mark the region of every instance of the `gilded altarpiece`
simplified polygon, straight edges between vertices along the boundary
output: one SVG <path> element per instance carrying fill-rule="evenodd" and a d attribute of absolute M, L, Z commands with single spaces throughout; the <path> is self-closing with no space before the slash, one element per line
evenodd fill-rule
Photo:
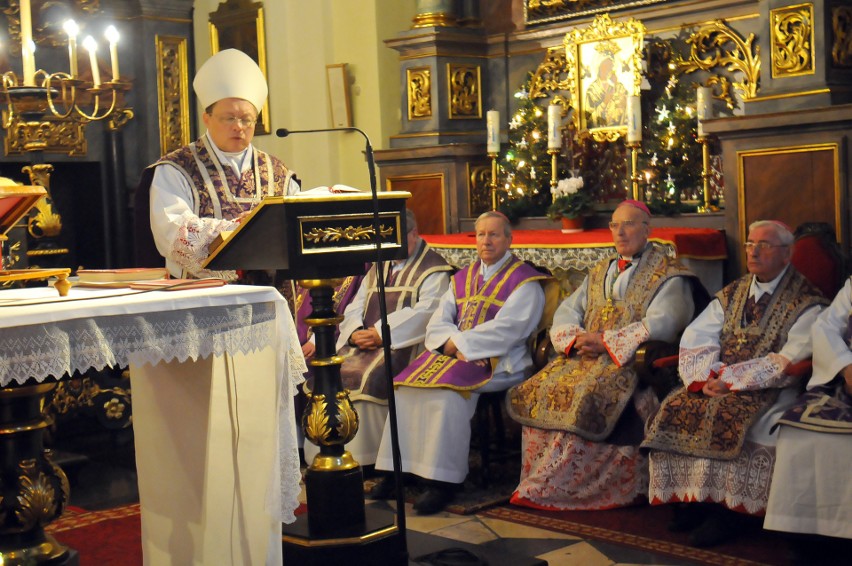
<path fill-rule="evenodd" d="M 157 95 L 159 115 L 160 146 L 162 155 L 190 143 L 190 138 L 187 47 L 187 38 L 168 36 L 156 36 L 157 64 Z"/>
<path fill-rule="evenodd" d="M 452 64 L 450 62 L 447 66 L 449 102 L 449 119 L 480 119 L 482 115 L 481 90 L 481 73 L 479 65 Z"/>
<path fill-rule="evenodd" d="M 590 16 L 592 15 L 636 8 L 669 2 L 671 0 L 524 0 L 524 15 L 527 24 L 548 23 Z"/>

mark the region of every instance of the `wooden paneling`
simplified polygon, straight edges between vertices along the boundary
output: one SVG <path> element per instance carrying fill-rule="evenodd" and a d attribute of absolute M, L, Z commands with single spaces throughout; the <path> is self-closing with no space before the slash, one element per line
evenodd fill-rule
<path fill-rule="evenodd" d="M 420 176 L 394 177 L 387 177 L 387 189 L 395 191 L 405 191 L 410 192 L 412 196 L 407 203 L 407 207 L 413 211 L 417 219 L 419 232 L 423 234 L 443 234 L 447 233 L 445 222 L 444 204 L 444 177 L 440 173 Z"/>
<path fill-rule="evenodd" d="M 804 222 L 824 222 L 833 226 L 837 234 L 841 234 L 838 206 L 839 173 L 838 168 L 838 147 L 834 144 L 823 144 L 813 146 L 787 147 L 739 153 L 743 203 L 740 210 L 742 220 L 741 225 L 744 236 L 750 223 L 761 219 L 775 219 L 783 221 L 793 228 Z"/>

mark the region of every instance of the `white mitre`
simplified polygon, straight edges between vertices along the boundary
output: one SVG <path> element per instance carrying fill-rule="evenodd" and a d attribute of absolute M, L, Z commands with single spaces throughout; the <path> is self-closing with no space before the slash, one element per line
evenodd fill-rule
<path fill-rule="evenodd" d="M 204 109 L 218 101 L 227 98 L 237 98 L 246 100 L 254 105 L 259 113 L 268 95 L 268 88 L 265 77 L 256 62 L 243 52 L 236 49 L 227 49 L 217 53 L 205 62 L 198 71 L 193 82 L 193 88 Z"/>

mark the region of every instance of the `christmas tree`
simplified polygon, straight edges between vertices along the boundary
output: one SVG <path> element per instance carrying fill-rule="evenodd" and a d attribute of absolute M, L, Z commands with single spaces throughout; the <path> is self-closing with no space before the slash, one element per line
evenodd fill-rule
<path fill-rule="evenodd" d="M 654 212 L 675 213 L 691 210 L 682 202 L 702 199 L 702 149 L 697 140 L 696 89 L 674 73 L 669 75 L 659 97 L 651 103 L 650 113 L 642 112 L 649 117 L 644 125 L 642 151 L 640 157 L 640 183 L 645 193 L 645 197 Z"/>

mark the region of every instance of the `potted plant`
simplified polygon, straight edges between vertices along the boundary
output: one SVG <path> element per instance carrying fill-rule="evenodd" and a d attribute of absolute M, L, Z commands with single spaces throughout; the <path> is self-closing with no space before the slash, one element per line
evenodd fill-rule
<path fill-rule="evenodd" d="M 592 197 L 587 191 L 583 191 L 583 178 L 578 176 L 559 180 L 556 186 L 551 188 L 553 200 L 547 211 L 547 216 L 552 220 L 562 220 L 563 228 L 563 233 L 570 233 L 583 231 L 583 218 L 593 210 L 594 204 Z"/>

